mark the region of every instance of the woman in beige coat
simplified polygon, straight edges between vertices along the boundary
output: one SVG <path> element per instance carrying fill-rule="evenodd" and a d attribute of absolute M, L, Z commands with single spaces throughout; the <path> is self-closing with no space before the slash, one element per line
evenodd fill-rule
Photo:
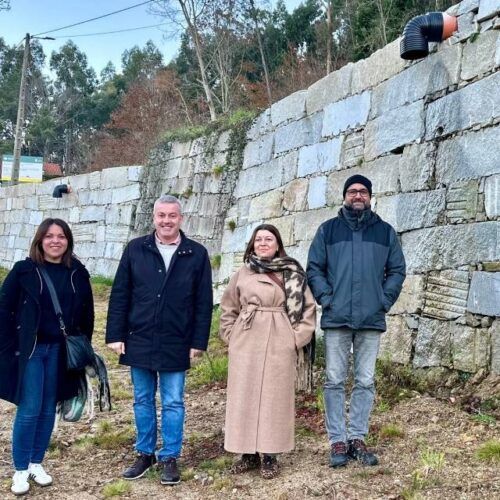
<path fill-rule="evenodd" d="M 316 311 L 313 296 L 307 286 L 305 272 L 297 261 L 286 255 L 279 232 L 273 225 L 263 224 L 255 228 L 244 255 L 245 265 L 233 275 L 221 299 L 222 310 L 220 332 L 221 339 L 228 344 L 229 364 L 225 432 L 225 450 L 243 455 L 234 465 L 232 471 L 237 473 L 260 467 L 263 478 L 273 478 L 278 474 L 277 453 L 290 451 L 294 448 L 295 384 L 297 351 L 310 342 L 314 332 L 316 321 Z"/>

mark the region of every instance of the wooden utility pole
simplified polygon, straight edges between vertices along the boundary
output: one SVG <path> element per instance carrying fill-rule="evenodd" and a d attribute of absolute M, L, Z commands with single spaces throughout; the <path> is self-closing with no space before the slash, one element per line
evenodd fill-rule
<path fill-rule="evenodd" d="M 21 78 L 16 127 L 13 160 L 10 185 L 16 185 L 19 181 L 20 165 L 20 161 L 22 142 L 22 131 L 24 122 L 25 110 L 27 79 L 27 71 L 29 62 L 30 48 L 30 34 L 27 32 L 25 39 L 25 43 L 23 60 Z"/>

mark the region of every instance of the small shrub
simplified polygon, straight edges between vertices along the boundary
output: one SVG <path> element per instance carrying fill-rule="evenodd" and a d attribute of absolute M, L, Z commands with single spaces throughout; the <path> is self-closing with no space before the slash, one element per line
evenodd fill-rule
<path fill-rule="evenodd" d="M 186 469 L 182 469 L 180 474 L 181 476 L 181 480 L 184 482 L 190 481 L 190 480 L 194 479 L 195 475 L 195 473 L 194 469 L 190 468 Z"/>
<path fill-rule="evenodd" d="M 500 440 L 496 439 L 491 439 L 482 445 L 476 452 L 476 457 L 480 460 L 488 462 L 495 462 L 500 463 Z"/>
<path fill-rule="evenodd" d="M 389 403 L 387 401 L 383 400 L 382 400 L 376 405 L 375 410 L 375 412 L 380 413 L 385 413 L 389 411 L 391 407 Z"/>
<path fill-rule="evenodd" d="M 212 488 L 217 491 L 220 491 L 226 489 L 230 489 L 233 485 L 233 483 L 231 479 L 226 477 L 227 478 L 216 478 L 212 484 Z"/>
<path fill-rule="evenodd" d="M 212 170 L 213 174 L 217 177 L 219 177 L 223 173 L 225 169 L 224 165 L 215 165 Z"/>
<path fill-rule="evenodd" d="M 181 196 L 184 198 L 188 199 L 193 193 L 193 187 L 191 186 L 189 186 L 182 194 Z"/>
<path fill-rule="evenodd" d="M 217 472 L 221 472 L 229 468 L 232 464 L 233 460 L 230 456 L 225 455 L 209 460 L 205 460 L 200 463 L 199 466 L 200 469 L 211 473 Z"/>
<path fill-rule="evenodd" d="M 119 480 L 108 484 L 102 489 L 102 493 L 105 498 L 110 498 L 116 496 L 120 496 L 124 494 L 128 493 L 132 490 L 130 483 L 124 480 Z"/>
<path fill-rule="evenodd" d="M 231 232 L 235 232 L 234 231 L 236 227 L 236 222 L 233 220 L 229 220 L 228 223 L 228 227 Z"/>
<path fill-rule="evenodd" d="M 404 436 L 404 431 L 398 426 L 394 424 L 387 424 L 380 429 L 379 433 L 379 437 L 383 439 L 387 439 L 400 438 Z"/>
<path fill-rule="evenodd" d="M 439 452 L 428 450 L 423 452 L 420 457 L 424 475 L 426 476 L 433 472 L 439 473 L 442 469 L 444 465 L 445 461 L 445 456 L 443 452 Z"/>
<path fill-rule="evenodd" d="M 214 269 L 219 269 L 221 264 L 221 260 L 222 256 L 219 254 L 215 254 L 211 259 L 211 267 Z"/>

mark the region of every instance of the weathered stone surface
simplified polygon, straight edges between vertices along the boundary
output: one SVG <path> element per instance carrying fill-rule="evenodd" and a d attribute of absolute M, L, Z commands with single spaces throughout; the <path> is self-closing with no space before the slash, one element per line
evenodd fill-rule
<path fill-rule="evenodd" d="M 370 109 L 370 103 L 371 91 L 366 91 L 358 95 L 355 95 L 329 105 L 325 108 L 324 113 L 322 132 L 322 137 L 335 136 L 348 129 L 357 127 L 366 123 Z"/>
<path fill-rule="evenodd" d="M 89 189 L 93 190 L 100 189 L 101 183 L 101 176 L 102 172 L 100 171 L 97 171 L 90 173 L 88 179 L 89 183 Z"/>
<path fill-rule="evenodd" d="M 391 315 L 404 314 L 413 314 L 418 313 L 421 311 L 423 304 L 423 298 L 425 281 L 425 277 L 422 275 L 407 275 L 405 279 L 401 293 L 398 299 L 388 313 Z"/>
<path fill-rule="evenodd" d="M 295 216 L 285 216 L 274 219 L 271 219 L 266 222 L 273 225 L 278 228 L 282 238 L 284 247 L 288 247 L 295 244 L 294 229 L 294 224 Z"/>
<path fill-rule="evenodd" d="M 295 179 L 286 186 L 284 191 L 283 204 L 283 209 L 294 212 L 298 211 L 302 211 L 306 209 L 307 203 L 308 179 Z"/>
<path fill-rule="evenodd" d="M 435 225 L 443 215 L 445 207 L 445 188 L 432 191 L 424 191 L 413 193 L 407 193 L 390 196 L 381 197 L 377 199 L 377 212 L 383 219 L 394 227 L 397 232 L 401 232 Z"/>
<path fill-rule="evenodd" d="M 342 192 L 344 184 L 348 177 L 357 174 L 361 174 L 369 178 L 372 183 L 372 190 L 374 195 L 385 193 L 397 192 L 399 187 L 399 167 L 400 155 L 389 155 L 374 161 L 367 163 L 362 167 L 351 168 L 346 170 L 336 171 L 328 175 L 327 198 L 328 205 L 340 205 L 343 200 Z"/>
<path fill-rule="evenodd" d="M 234 231 L 225 230 L 223 234 L 221 248 L 223 248 L 225 252 L 243 252 L 245 249 L 247 229 L 247 225 L 243 227 L 236 227 Z"/>
<path fill-rule="evenodd" d="M 449 10 L 445 11 L 451 15 L 461 15 L 468 12 L 478 9 L 479 4 L 481 0 L 461 0 L 463 1 L 454 6 L 457 9 L 455 13 L 453 14 L 449 12 L 452 8 L 448 9 Z"/>
<path fill-rule="evenodd" d="M 281 185 L 281 172 L 277 172 L 273 167 L 275 165 L 271 162 L 266 164 L 250 168 L 242 171 L 239 176 L 235 190 L 235 195 L 239 198 L 275 189 Z"/>
<path fill-rule="evenodd" d="M 499 174 L 488 177 L 487 180 L 486 178 L 484 191 L 485 195 L 485 207 L 486 215 L 491 218 L 500 216 L 500 174 Z"/>
<path fill-rule="evenodd" d="M 338 207 L 336 208 L 324 208 L 316 210 L 309 210 L 309 211 L 296 214 L 295 219 L 295 239 L 298 241 L 311 241 L 313 238 L 320 224 L 331 218 L 336 216 L 338 211 Z"/>
<path fill-rule="evenodd" d="M 128 179 L 128 167 L 115 167 L 113 168 L 107 168 L 102 170 L 101 175 L 101 188 L 105 189 L 121 187 L 126 185 L 130 183 Z"/>
<path fill-rule="evenodd" d="M 300 120 L 278 128 L 275 133 L 275 145 L 274 149 L 275 155 L 313 143 L 314 132 L 313 127 L 313 123 L 310 119 L 307 118 Z"/>
<path fill-rule="evenodd" d="M 450 322 L 446 322 L 425 318 L 420 318 L 413 361 L 414 367 L 421 368 L 435 366 L 442 366 L 451 367 L 451 341 Z"/>
<path fill-rule="evenodd" d="M 416 141 L 421 138 L 424 132 L 424 122 L 423 101 L 417 101 L 415 103 L 392 110 L 377 118 L 367 123 L 365 130 L 365 159 L 370 160 L 385 153 Z"/>
<path fill-rule="evenodd" d="M 76 225 L 72 227 L 72 231 L 74 239 L 78 244 L 79 246 L 80 242 L 90 241 L 94 241 L 97 227 L 97 223 L 88 223 L 86 224 Z"/>
<path fill-rule="evenodd" d="M 477 21 L 482 21 L 499 13 L 500 13 L 500 0 L 481 0 L 479 5 L 479 9 L 477 17 Z"/>
<path fill-rule="evenodd" d="M 307 91 L 306 102 L 306 110 L 309 115 L 323 109 L 326 105 L 344 98 L 350 94 L 350 87 L 352 72 L 354 64 L 350 63 L 319 80 L 309 87 Z"/>
<path fill-rule="evenodd" d="M 124 243 L 111 242 L 107 242 L 105 246 L 104 257 L 108 259 L 114 259 L 118 260 L 121 258 L 123 251 L 124 247 Z"/>
<path fill-rule="evenodd" d="M 423 144 L 415 144 L 405 147 L 399 165 L 400 179 L 401 189 L 403 192 L 430 189 L 435 162 L 436 146 L 432 143 L 425 143 Z"/>
<path fill-rule="evenodd" d="M 140 197 L 140 186 L 138 183 L 116 189 L 113 190 L 112 197 L 112 203 L 120 203 L 129 202 L 134 200 L 138 200 Z"/>
<path fill-rule="evenodd" d="M 474 328 L 460 325 L 455 325 L 452 327 L 451 338 L 451 345 L 453 368 L 459 370 L 467 372 L 475 372 L 475 340 L 476 332 Z"/>
<path fill-rule="evenodd" d="M 244 151 L 243 168 L 244 169 L 267 162 L 273 157 L 274 135 L 271 133 L 247 143 Z"/>
<path fill-rule="evenodd" d="M 500 316 L 500 272 L 491 273 L 478 271 L 473 273 L 472 277 L 467 305 L 467 310 L 472 313 L 493 316 Z"/>
<path fill-rule="evenodd" d="M 290 95 L 273 104 L 271 107 L 271 124 L 275 127 L 289 120 L 297 120 L 305 116 L 305 107 L 307 91 L 305 90 L 301 90 Z"/>
<path fill-rule="evenodd" d="M 130 229 L 128 226 L 114 225 L 106 226 L 106 240 L 116 242 L 125 242 L 129 239 Z"/>
<path fill-rule="evenodd" d="M 491 369 L 493 373 L 500 375 L 500 319 L 496 319 L 493 323 L 489 330 L 489 334 L 491 339 Z"/>
<path fill-rule="evenodd" d="M 479 184 L 477 180 L 472 180 L 467 182 L 454 183 L 450 185 L 446 195 L 446 214 L 448 219 L 452 222 L 459 222 L 475 218 L 478 211 L 478 194 Z"/>
<path fill-rule="evenodd" d="M 436 181 L 445 184 L 463 180 L 479 178 L 498 173 L 498 159 L 500 156 L 500 142 L 498 139 L 498 128 L 493 127 L 476 132 L 471 132 L 439 143 L 436 164 Z"/>
<path fill-rule="evenodd" d="M 35 225 L 39 225 L 42 221 L 44 217 L 42 211 L 31 211 L 29 217 L 29 223 Z"/>
<path fill-rule="evenodd" d="M 324 207 L 326 203 L 326 198 L 327 176 L 321 176 L 319 177 L 315 177 L 310 179 L 309 184 L 309 188 L 307 200 L 309 209 L 314 209 Z"/>
<path fill-rule="evenodd" d="M 300 241 L 299 243 L 291 247 L 287 248 L 287 254 L 294 258 L 300 262 L 304 269 L 306 268 L 309 249 L 311 241 Z"/>
<path fill-rule="evenodd" d="M 469 283 L 469 274 L 467 271 L 453 270 L 446 270 L 439 272 L 433 271 L 428 275 L 427 285 L 424 296 L 425 304 L 423 311 L 424 316 L 433 317 L 439 319 L 455 319 L 465 314 Z"/>
<path fill-rule="evenodd" d="M 370 118 L 376 117 L 391 110 L 419 100 L 425 96 L 446 88 L 451 85 L 458 83 L 459 77 L 461 49 L 459 45 L 455 45 L 433 54 L 377 87 L 373 92 Z"/>
<path fill-rule="evenodd" d="M 498 40 L 498 32 L 494 30 L 482 34 L 472 43 L 465 43 L 464 48 L 462 61 L 461 78 L 464 80 L 469 80 L 475 77 L 491 70 L 495 64 L 496 45 Z"/>
<path fill-rule="evenodd" d="M 486 124 L 494 118 L 500 116 L 500 81 L 500 73 L 498 72 L 492 75 L 428 104 L 426 116 L 426 139 L 431 139 L 438 136 L 447 135 L 459 130 L 466 129 L 478 124 Z"/>
<path fill-rule="evenodd" d="M 276 172 L 281 172 L 281 184 L 284 185 L 295 179 L 297 176 L 297 172 L 298 158 L 299 154 L 298 151 L 292 151 L 272 160 L 271 161 L 271 168 L 276 170 Z"/>
<path fill-rule="evenodd" d="M 336 138 L 323 142 L 303 147 L 299 150 L 297 175 L 301 177 L 318 172 L 323 172 L 336 169 L 340 166 L 340 156 L 342 144 L 342 138 Z"/>
<path fill-rule="evenodd" d="M 387 359 L 393 363 L 408 364 L 410 361 L 412 346 L 412 333 L 402 316 L 389 316 L 386 318 L 387 330 L 381 337 L 379 353 L 378 355 L 379 359 Z"/>
<path fill-rule="evenodd" d="M 105 221 L 105 206 L 89 206 L 83 208 L 80 213 L 80 222 L 84 222 Z"/>
<path fill-rule="evenodd" d="M 399 44 L 401 43 L 399 38 L 389 44 L 373 53 L 369 58 L 359 61 L 355 64 L 352 71 L 351 92 L 356 94 L 364 90 L 375 86 L 400 72 L 404 69 L 406 63 L 400 56 Z"/>
<path fill-rule="evenodd" d="M 247 133 L 247 138 L 251 141 L 256 139 L 260 136 L 268 133 L 272 129 L 271 120 L 271 115 L 270 108 L 268 108 L 259 115 L 254 121 L 252 125 L 249 129 Z"/>
<path fill-rule="evenodd" d="M 248 219 L 250 222 L 259 221 L 261 220 L 280 216 L 282 212 L 282 206 L 283 192 L 279 190 L 274 190 L 253 198 L 250 203 L 250 209 Z"/>
<path fill-rule="evenodd" d="M 500 260 L 500 251 L 498 241 L 498 222 L 483 222 L 481 223 L 464 224 L 453 226 L 443 226 L 412 231 L 402 234 L 402 245 L 406 260 L 408 273 L 415 273 L 448 268 L 457 268 L 464 265 L 487 261 Z"/>

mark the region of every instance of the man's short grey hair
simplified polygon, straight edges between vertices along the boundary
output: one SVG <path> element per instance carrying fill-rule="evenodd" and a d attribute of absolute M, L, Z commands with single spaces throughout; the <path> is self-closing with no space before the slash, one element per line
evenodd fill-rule
<path fill-rule="evenodd" d="M 163 204 L 168 203 L 173 204 L 177 204 L 179 208 L 180 213 L 182 214 L 182 206 L 179 200 L 179 199 L 172 195 L 167 194 L 163 194 L 165 195 L 162 195 L 156 200 L 154 204 L 153 211 L 154 212 L 159 204 Z"/>

